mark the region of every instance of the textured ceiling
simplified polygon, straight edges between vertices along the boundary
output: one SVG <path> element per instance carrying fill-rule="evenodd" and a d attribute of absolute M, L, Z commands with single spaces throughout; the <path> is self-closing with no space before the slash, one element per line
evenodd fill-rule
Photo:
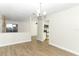
<path fill-rule="evenodd" d="M 49 14 L 61 11 L 62 10 L 72 7 L 78 4 L 64 3 L 59 3 L 57 2 L 56 4 L 56 1 L 49 0 L 51 1 L 47 0 L 28 0 L 30 1 L 26 0 L 8 0 L 5 2 L 4 0 L 0 2 L 0 14 L 3 15 L 8 16 L 6 17 L 10 20 L 24 20 L 30 16 L 34 13 L 35 13 L 38 8 L 39 8 L 40 4 L 41 1 L 42 5 L 42 11 L 46 11 L 47 13 L 48 14 Z"/>

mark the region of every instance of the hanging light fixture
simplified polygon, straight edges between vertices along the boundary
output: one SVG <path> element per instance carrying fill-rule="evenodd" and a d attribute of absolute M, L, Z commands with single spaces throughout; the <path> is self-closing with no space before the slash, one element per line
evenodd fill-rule
<path fill-rule="evenodd" d="M 46 11 L 43 11 L 42 8 L 42 3 L 40 3 L 40 5 L 38 9 L 36 11 L 36 15 L 39 16 L 46 16 L 47 12 L 46 14 Z"/>
<path fill-rule="evenodd" d="M 37 8 L 35 13 L 33 13 L 34 17 L 33 20 L 35 21 L 36 25 L 38 20 L 34 19 L 37 18 L 41 17 L 46 18 L 47 13 L 48 12 L 44 11 L 43 12 L 42 3 L 40 3 L 38 8 Z"/>

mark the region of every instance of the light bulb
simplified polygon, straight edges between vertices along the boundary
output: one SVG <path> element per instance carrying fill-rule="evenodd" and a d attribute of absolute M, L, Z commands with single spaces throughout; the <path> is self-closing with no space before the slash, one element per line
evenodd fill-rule
<path fill-rule="evenodd" d="M 47 14 L 45 10 L 43 13 L 43 15 L 46 15 Z"/>
<path fill-rule="evenodd" d="M 35 10 L 37 11 L 36 15 L 39 16 L 40 12 L 40 9 Z"/>

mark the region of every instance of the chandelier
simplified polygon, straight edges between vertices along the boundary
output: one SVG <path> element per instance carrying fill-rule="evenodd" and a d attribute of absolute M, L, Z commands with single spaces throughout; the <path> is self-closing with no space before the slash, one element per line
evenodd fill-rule
<path fill-rule="evenodd" d="M 47 15 L 46 11 L 43 11 L 42 7 L 42 3 L 40 3 L 38 8 L 35 10 L 37 12 L 33 13 L 36 17 L 42 16 L 40 17 L 46 17 L 46 13 Z"/>
<path fill-rule="evenodd" d="M 33 19 L 37 25 L 38 21 L 38 18 L 43 18 L 42 21 L 44 18 L 44 22 L 45 21 L 47 14 L 47 12 L 43 10 L 43 7 L 41 2 L 38 7 L 33 14 L 32 20 Z"/>

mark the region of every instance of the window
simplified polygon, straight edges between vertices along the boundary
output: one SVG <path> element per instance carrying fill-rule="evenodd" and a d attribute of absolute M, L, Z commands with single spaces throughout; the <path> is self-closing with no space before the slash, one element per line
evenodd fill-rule
<path fill-rule="evenodd" d="M 6 24 L 6 32 L 18 32 L 18 24 Z"/>

